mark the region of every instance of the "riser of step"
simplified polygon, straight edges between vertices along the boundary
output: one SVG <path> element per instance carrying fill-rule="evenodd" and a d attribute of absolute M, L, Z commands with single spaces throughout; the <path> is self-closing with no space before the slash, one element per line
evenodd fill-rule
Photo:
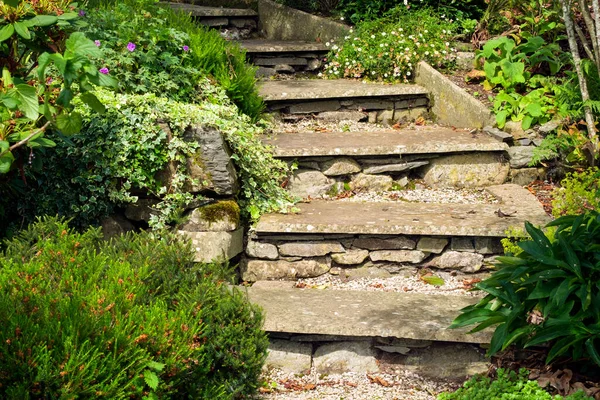
<path fill-rule="evenodd" d="M 256 11 L 249 9 L 238 9 L 200 6 L 192 4 L 182 3 L 166 2 L 171 8 L 188 13 L 199 23 L 208 27 L 224 30 L 232 30 L 238 32 L 236 38 L 241 39 L 246 38 L 258 30 L 258 15 Z"/>
<path fill-rule="evenodd" d="M 244 281 L 251 282 L 267 280 L 296 280 L 300 278 L 313 278 L 329 273 L 343 277 L 355 276 L 359 267 L 364 271 L 368 270 L 373 273 L 390 275 L 412 273 L 421 268 L 426 267 L 432 270 L 444 270 L 457 275 L 465 275 L 487 271 L 492 267 L 495 256 L 503 254 L 500 238 L 490 237 L 455 237 L 399 235 L 282 235 L 258 236 L 249 238 L 246 248 L 246 257 L 241 264 L 241 276 Z"/>

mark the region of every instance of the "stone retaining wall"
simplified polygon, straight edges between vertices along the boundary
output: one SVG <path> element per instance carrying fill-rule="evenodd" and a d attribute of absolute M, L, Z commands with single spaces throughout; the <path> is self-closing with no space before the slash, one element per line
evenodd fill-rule
<path fill-rule="evenodd" d="M 317 74 L 322 69 L 327 52 L 291 52 L 289 53 L 279 53 L 274 55 L 266 53 L 263 54 L 259 53 L 248 54 L 248 58 L 251 63 L 259 67 L 257 74 L 258 77 L 270 77 L 278 73 L 281 74 L 307 73 Z"/>
<path fill-rule="evenodd" d="M 303 157 L 297 160 L 298 168 L 290 178 L 287 188 L 293 195 L 303 198 L 327 195 L 333 197 L 345 191 L 378 191 L 401 190 L 407 187 L 411 177 L 423 178 L 424 182 L 433 187 L 454 187 L 473 188 L 501 184 L 506 181 L 510 168 L 501 151 L 476 153 L 452 154 L 438 156 L 434 154 L 410 155 L 381 157 Z"/>
<path fill-rule="evenodd" d="M 246 257 L 241 266 L 241 276 L 244 281 L 251 282 L 266 280 L 292 280 L 315 277 L 328 273 L 337 274 L 345 274 L 349 269 L 364 268 L 376 268 L 392 274 L 403 273 L 425 266 L 436 269 L 453 271 L 466 274 L 475 273 L 489 268 L 497 255 L 503 254 L 500 238 L 482 237 L 452 237 L 361 235 L 297 235 L 275 234 L 270 236 L 255 236 L 249 238 L 246 248 Z"/>

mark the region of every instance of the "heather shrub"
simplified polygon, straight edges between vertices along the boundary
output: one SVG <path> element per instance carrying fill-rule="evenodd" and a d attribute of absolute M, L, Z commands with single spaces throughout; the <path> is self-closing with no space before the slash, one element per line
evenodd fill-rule
<path fill-rule="evenodd" d="M 0 362 L 0 397 L 7 399 L 42 398 L 92 398 L 125 399 L 188 398 L 233 399 L 255 393 L 267 346 L 266 335 L 261 331 L 262 317 L 258 309 L 246 303 L 243 294 L 228 288 L 223 279 L 227 273 L 217 265 L 194 265 L 190 246 L 173 236 L 155 237 L 147 233 L 126 235 L 105 243 L 96 228 L 79 234 L 69 229 L 65 221 L 45 217 L 4 244 L 5 249 L 0 255 Z"/>

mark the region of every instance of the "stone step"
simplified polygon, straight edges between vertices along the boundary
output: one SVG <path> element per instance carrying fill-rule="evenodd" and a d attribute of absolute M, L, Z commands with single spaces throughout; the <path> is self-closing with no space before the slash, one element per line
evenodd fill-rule
<path fill-rule="evenodd" d="M 279 158 L 325 157 L 334 156 L 362 157 L 369 156 L 387 156 L 423 154 L 443 154 L 467 152 L 495 152 L 508 150 L 508 145 L 485 133 L 441 127 L 426 127 L 416 126 L 415 128 L 373 132 L 283 132 L 264 140 L 265 143 L 274 146 L 274 154 Z"/>
<path fill-rule="evenodd" d="M 248 61 L 259 67 L 257 72 L 257 76 L 267 78 L 274 76 L 276 74 L 286 74 L 305 73 L 316 74 L 321 70 L 324 64 L 324 60 L 328 52 L 328 48 L 323 44 L 315 42 L 297 41 L 284 41 L 260 39 L 238 41 L 242 48 L 246 49 Z"/>
<path fill-rule="evenodd" d="M 545 214 L 543 207 L 533 195 L 518 185 L 508 184 L 489 187 L 487 191 L 495 197 L 496 203 L 444 204 L 393 201 L 367 202 L 338 200 L 334 201 L 318 200 L 298 204 L 298 212 L 286 214 L 267 214 L 262 216 L 248 239 L 245 258 L 240 266 L 243 281 L 253 282 L 263 280 L 296 280 L 302 278 L 314 278 L 328 273 L 349 276 L 365 271 L 369 274 L 381 274 L 415 273 L 424 267 L 435 273 L 448 273 L 465 278 L 492 268 L 495 257 L 504 253 L 500 242 L 510 228 L 523 228 L 525 220 L 537 225 L 544 225 L 552 219 Z"/>
<path fill-rule="evenodd" d="M 284 115 L 309 115 L 322 112 L 357 111 L 363 111 L 369 113 L 369 118 L 372 122 L 381 121 L 394 122 L 405 119 L 415 119 L 428 111 L 429 104 L 428 93 L 425 89 L 417 85 L 407 84 L 385 85 L 387 84 L 369 83 L 342 79 L 336 80 L 307 79 L 301 80 L 267 81 L 260 86 L 259 91 L 263 97 L 269 111 L 278 112 Z"/>
<path fill-rule="evenodd" d="M 204 25 L 223 30 L 233 30 L 237 32 L 233 36 L 237 38 L 245 38 L 252 32 L 257 30 L 258 24 L 258 13 L 251 9 L 244 9 L 217 7 L 208 7 L 185 3 L 171 2 L 163 2 L 175 10 L 180 10 L 191 15 L 195 20 Z"/>
<path fill-rule="evenodd" d="M 250 301 L 262 307 L 266 316 L 264 330 L 271 333 L 285 333 L 299 335 L 319 335 L 355 337 L 375 337 L 467 343 L 488 343 L 491 339 L 491 330 L 486 330 L 472 334 L 467 334 L 468 329 L 448 329 L 454 318 L 459 315 L 459 310 L 478 301 L 476 297 L 438 295 L 414 293 L 300 289 L 277 284 L 273 285 L 259 285 L 245 288 Z"/>

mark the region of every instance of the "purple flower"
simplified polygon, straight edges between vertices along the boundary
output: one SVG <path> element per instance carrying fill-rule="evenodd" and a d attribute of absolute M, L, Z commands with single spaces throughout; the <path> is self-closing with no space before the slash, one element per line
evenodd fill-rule
<path fill-rule="evenodd" d="M 84 17 L 86 14 L 86 12 L 82 9 L 81 9 L 78 14 L 80 17 Z"/>
<path fill-rule="evenodd" d="M 100 47 L 101 46 L 101 42 L 99 40 L 95 40 L 94 42 L 97 47 Z"/>
<path fill-rule="evenodd" d="M 109 69 L 105 67 L 104 67 L 100 69 L 99 72 L 105 75 L 109 73 Z"/>
<path fill-rule="evenodd" d="M 190 50 L 189 46 L 185 45 L 183 47 L 183 51 L 188 52 Z"/>
<path fill-rule="evenodd" d="M 129 42 L 127 46 L 127 49 L 131 52 L 133 52 L 135 50 L 136 46 L 134 43 L 130 42 Z"/>

